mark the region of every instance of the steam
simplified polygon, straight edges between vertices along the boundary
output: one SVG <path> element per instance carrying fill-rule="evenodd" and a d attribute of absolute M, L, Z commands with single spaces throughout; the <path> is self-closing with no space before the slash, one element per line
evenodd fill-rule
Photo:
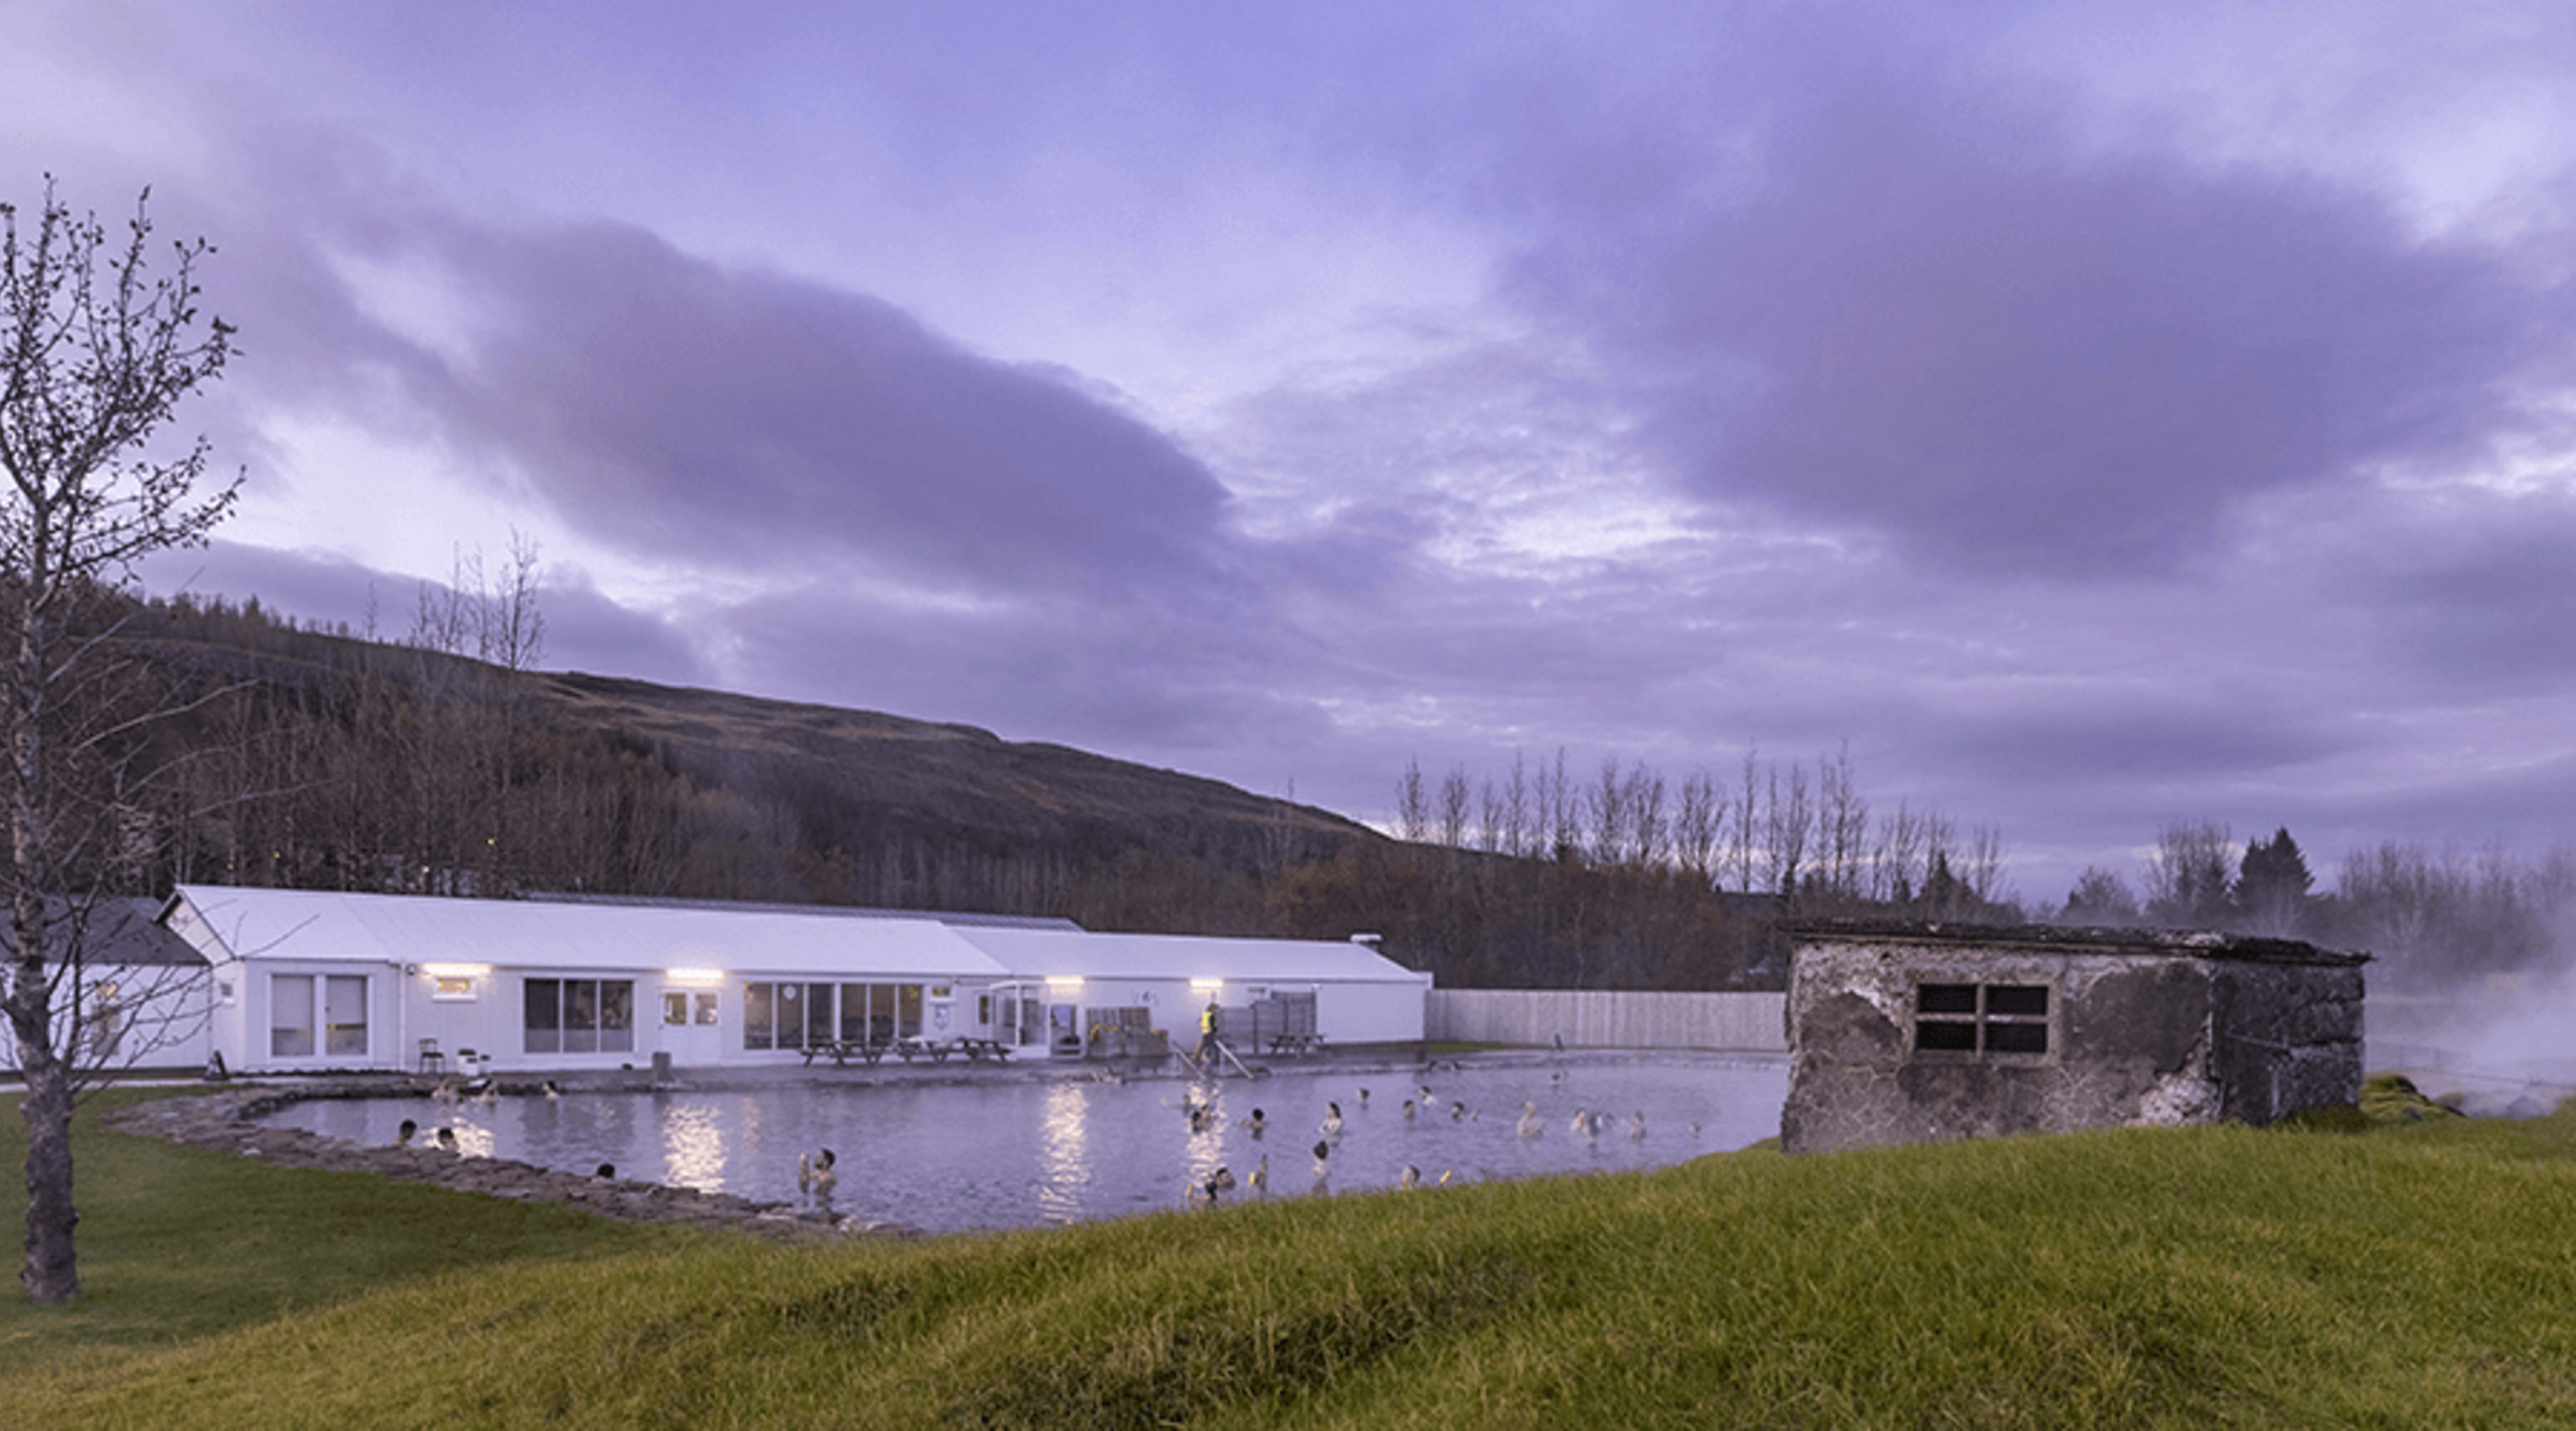
<path fill-rule="evenodd" d="M 2563 905 L 2549 912 L 2547 949 L 2516 970 L 2464 978 L 2422 995 L 2373 998 L 2369 1063 L 2373 1069 L 2406 1069 L 2430 1092 L 2458 1094 L 2465 1111 L 2484 1114 L 2537 1114 L 2576 1094 L 2576 907 Z"/>

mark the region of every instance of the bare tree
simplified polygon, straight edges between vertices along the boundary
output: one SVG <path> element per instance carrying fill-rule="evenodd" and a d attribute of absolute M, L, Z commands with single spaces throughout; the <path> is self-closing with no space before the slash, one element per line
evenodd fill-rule
<path fill-rule="evenodd" d="M 1574 787 L 1568 772 L 1566 750 L 1560 745 L 1551 766 L 1542 766 L 1538 782 L 1538 795 L 1545 832 L 1545 855 L 1563 861 L 1579 854 L 1581 835 L 1581 797 Z"/>
<path fill-rule="evenodd" d="M 235 504 L 240 477 L 205 490 L 210 449 L 202 436 L 178 456 L 162 456 L 151 440 L 182 399 L 220 375 L 233 350 L 233 330 L 219 318 L 201 318 L 194 265 L 211 248 L 201 240 L 176 245 L 171 270 L 156 278 L 147 264 L 147 190 L 118 245 L 99 222 L 59 202 L 50 177 L 32 236 L 21 232 L 16 206 L 0 208 L 0 464 L 10 483 L 0 494 L 0 606 L 15 638 L 5 700 L 10 851 L 5 868 L 12 944 L 5 1006 L 26 1091 L 21 1108 L 29 1133 L 24 1289 L 35 1302 L 63 1302 L 78 1295 L 71 1127 L 78 1047 L 67 1047 L 56 1001 L 83 988 L 92 898 L 69 887 L 117 824 L 110 816 L 139 773 L 121 746 L 163 709 L 106 715 L 94 700 L 114 627 L 85 619 L 100 593 L 131 581 L 135 563 L 158 550 L 200 544 Z"/>
<path fill-rule="evenodd" d="M 1899 905 L 1910 904 L 1921 887 L 1924 868 L 1924 820 L 1907 800 L 1900 800 L 1894 811 L 1881 815 L 1871 854 L 1871 898 Z"/>
<path fill-rule="evenodd" d="M 1396 832 L 1399 838 L 1411 843 L 1421 843 L 1428 838 L 1431 825 L 1430 802 L 1418 761 L 1410 758 L 1398 786 L 1396 809 Z"/>
<path fill-rule="evenodd" d="M 1962 867 L 1962 875 L 1970 891 L 1981 904 L 1998 903 L 2005 861 L 2003 836 L 1999 826 L 1981 823 L 1971 827 L 1968 851 Z"/>
<path fill-rule="evenodd" d="M 480 593 L 481 638 L 479 643 L 481 658 L 510 672 L 532 670 L 543 655 L 545 624 L 539 590 L 542 567 L 538 543 L 514 527 L 510 530 L 508 556 L 494 589 Z"/>
<path fill-rule="evenodd" d="M 1584 808 L 1591 830 L 1589 842 L 1593 862 L 1601 868 L 1613 868 L 1626 863 L 1629 855 L 1631 822 L 1626 788 L 1621 779 L 1619 761 L 1614 757 L 1607 757 L 1601 766 L 1597 784 L 1584 796 Z"/>
<path fill-rule="evenodd" d="M 1733 862 L 1736 869 L 1738 890 L 1749 894 L 1755 891 L 1754 872 L 1759 788 L 1757 783 L 1758 753 L 1757 748 L 1748 746 L 1741 760 L 1739 790 L 1734 806 Z"/>
<path fill-rule="evenodd" d="M 2234 879 L 2236 856 L 2227 825 L 2203 821 L 2167 824 L 2159 833 L 2157 847 L 2147 856 L 2145 874 L 2148 919 L 2159 924 L 2211 928 L 2227 924 L 2231 915 L 2229 892 Z"/>
<path fill-rule="evenodd" d="M 1804 765 L 1792 763 L 1785 785 L 1776 764 L 1769 769 L 1766 784 L 1763 829 L 1767 884 L 1783 897 L 1796 895 L 1813 829 L 1813 815 L 1808 780 Z"/>
<path fill-rule="evenodd" d="M 1869 823 L 1869 804 L 1859 790 L 1847 743 L 1831 761 L 1819 761 L 1817 830 L 1821 849 L 1821 892 L 1838 901 L 1856 900 L 1861 896 Z"/>
<path fill-rule="evenodd" d="M 1707 770 L 1701 769 L 1684 779 L 1673 829 L 1677 865 L 1697 888 L 1706 889 L 1716 875 L 1715 866 L 1726 820 L 1726 795 Z"/>
<path fill-rule="evenodd" d="M 1517 858 L 1529 855 L 1532 847 L 1529 787 L 1522 752 L 1515 750 L 1511 774 L 1502 796 L 1502 852 Z"/>
<path fill-rule="evenodd" d="M 1671 821 L 1666 809 L 1667 787 L 1664 775 L 1638 762 L 1632 767 L 1623 792 L 1628 809 L 1629 834 L 1634 866 L 1643 871 L 1664 868 L 1670 857 L 1672 845 Z"/>
<path fill-rule="evenodd" d="M 1452 850 L 1464 849 L 1467 843 L 1471 804 L 1471 795 L 1469 779 L 1463 766 L 1453 766 L 1443 779 L 1439 791 L 1437 810 L 1439 843 Z"/>

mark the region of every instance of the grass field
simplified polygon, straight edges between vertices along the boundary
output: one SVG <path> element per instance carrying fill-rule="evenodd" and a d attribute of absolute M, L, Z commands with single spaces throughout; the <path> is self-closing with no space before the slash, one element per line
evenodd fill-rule
<path fill-rule="evenodd" d="M 600 1224 L 566 1213 L 260 1167 L 92 1131 L 83 1140 L 91 1301 L 70 1313 L 11 1307 L 0 1319 L 0 1402 L 46 1427 L 439 1425 L 1144 1427 L 2169 1426 L 2539 1426 L 2576 1424 L 2576 1106 L 2528 1124 L 2435 1119 L 2362 1131 L 2138 1130 L 1795 1159 L 1757 1150 L 1656 1173 L 1274 1203 L 1040 1233 L 816 1250 Z"/>

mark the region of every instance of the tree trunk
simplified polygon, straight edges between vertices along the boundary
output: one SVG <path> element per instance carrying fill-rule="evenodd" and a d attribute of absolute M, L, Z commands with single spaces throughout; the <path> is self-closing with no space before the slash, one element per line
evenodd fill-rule
<path fill-rule="evenodd" d="M 27 1195 L 25 1256 L 20 1279 L 30 1300 L 40 1303 L 64 1303 L 77 1297 L 80 1291 L 74 1236 L 78 1215 L 73 1198 L 74 1181 L 71 1136 L 73 1101 L 69 1067 L 41 1041 L 20 1036 L 19 1047 L 41 1053 L 25 1062 L 26 1093 L 21 1107 L 30 1143 L 24 1169 Z"/>

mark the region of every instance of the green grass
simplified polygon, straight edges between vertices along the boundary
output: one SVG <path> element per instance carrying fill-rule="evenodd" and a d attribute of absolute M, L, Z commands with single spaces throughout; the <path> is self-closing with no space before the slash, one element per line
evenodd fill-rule
<path fill-rule="evenodd" d="M 524 1254 L 403 1251 L 511 1209 L 424 1190 L 442 1212 L 377 1231 L 384 1290 L 358 1297 L 342 1282 L 311 1310 L 168 1327 L 166 1351 L 27 1359 L 0 1377 L 0 1406 L 44 1407 L 47 1427 L 440 1425 L 1047 1427 L 2263 1426 L 2504 1427 L 2576 1423 L 2576 1105 L 2530 1124 L 2436 1118 L 2357 1131 L 2137 1130 L 1797 1159 L 1734 1153 L 1659 1173 L 1273 1203 L 1042 1233 L 800 1251 L 733 1237 L 643 1237 L 601 1257 L 608 1239 L 534 1239 Z M 257 1222 L 286 1173 L 247 1166 L 228 1216 Z M 101 1279 L 133 1253 L 91 1243 Z M 288 1256 L 290 1237 L 240 1245 L 261 1256 Z M 15 1312 L 12 1329 L 59 1314 Z"/>
<path fill-rule="evenodd" d="M 655 1234 L 558 1207 L 469 1197 L 371 1176 L 269 1167 L 257 1161 L 105 1130 L 101 1116 L 115 1109 L 178 1090 L 110 1090 L 82 1103 L 74 1122 L 75 1185 L 84 1296 L 69 1308 L 39 1308 L 26 1303 L 12 1274 L 0 1295 L 0 1375 L 78 1354 L 164 1347 L 452 1270 L 534 1262 L 636 1248 Z M 13 1234 L 23 1230 L 25 1127 L 13 1097 L 0 1100 L 0 1164 L 15 1195 L 5 1201 Z"/>

